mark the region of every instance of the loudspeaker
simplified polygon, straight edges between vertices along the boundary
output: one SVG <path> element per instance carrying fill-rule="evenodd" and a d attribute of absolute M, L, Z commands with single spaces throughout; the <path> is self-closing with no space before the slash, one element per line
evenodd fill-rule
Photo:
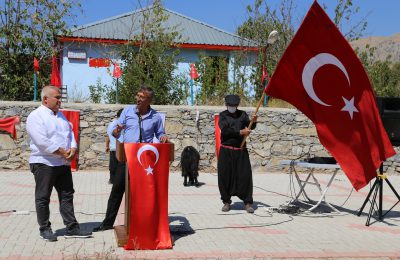
<path fill-rule="evenodd" d="M 376 100 L 379 111 L 382 121 L 384 127 L 393 146 L 400 146 L 400 98 L 395 98 L 377 97 Z"/>

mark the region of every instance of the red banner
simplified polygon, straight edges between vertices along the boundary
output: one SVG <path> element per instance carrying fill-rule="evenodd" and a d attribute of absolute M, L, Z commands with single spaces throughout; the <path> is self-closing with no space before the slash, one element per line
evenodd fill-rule
<path fill-rule="evenodd" d="M 130 225 L 127 244 L 123 247 L 126 249 L 139 249 L 143 250 L 148 249 L 152 250 L 159 249 L 168 249 L 172 248 L 172 244 L 169 227 L 168 216 L 168 190 L 169 168 L 170 144 L 152 143 L 124 143 L 129 173 L 130 197 Z"/>
<path fill-rule="evenodd" d="M 16 131 L 16 127 L 14 126 L 20 122 L 20 120 L 19 116 L 14 116 L 12 117 L 4 118 L 0 119 L 0 130 L 3 130 L 11 134 L 12 138 L 16 140 L 17 136 Z"/>
<path fill-rule="evenodd" d="M 369 181 L 377 176 L 376 170 L 385 159 L 395 154 L 382 123 L 376 106 L 375 97 L 368 78 L 362 64 L 347 41 L 315 0 L 296 34 L 283 55 L 266 89 L 268 95 L 282 99 L 294 105 L 308 117 L 315 124 L 320 141 L 337 161 L 351 182 L 354 188 L 358 190 L 368 184 Z"/>
<path fill-rule="evenodd" d="M 195 67 L 194 64 L 191 64 L 190 67 L 190 77 L 191 79 L 195 79 L 199 77 L 199 76 Z"/>
<path fill-rule="evenodd" d="M 37 59 L 36 58 L 35 56 L 34 59 L 34 64 L 33 62 L 34 66 L 34 71 L 37 72 L 39 71 L 39 63 Z"/>
<path fill-rule="evenodd" d="M 73 133 L 77 144 L 79 144 L 79 140 L 80 114 L 78 110 L 67 110 L 63 109 L 61 110 L 60 110 L 64 115 L 68 121 L 69 121 L 72 128 Z M 71 170 L 73 171 L 77 171 L 78 169 L 78 165 L 79 149 L 77 153 L 71 162 Z"/>
<path fill-rule="evenodd" d="M 111 63 L 111 60 L 107 58 L 89 58 L 89 67 L 110 67 Z"/>
<path fill-rule="evenodd" d="M 217 159 L 219 158 L 219 154 L 221 141 L 221 132 L 218 124 L 219 122 L 219 114 L 215 114 L 214 116 L 215 128 L 215 137 L 216 151 Z"/>
<path fill-rule="evenodd" d="M 52 67 L 51 80 L 51 84 L 52 86 L 61 87 L 61 82 L 59 66 L 59 59 L 55 53 L 52 57 Z"/>
<path fill-rule="evenodd" d="M 119 65 L 116 61 L 114 64 L 113 77 L 118 78 L 122 77 L 121 76 L 121 70 Z"/>

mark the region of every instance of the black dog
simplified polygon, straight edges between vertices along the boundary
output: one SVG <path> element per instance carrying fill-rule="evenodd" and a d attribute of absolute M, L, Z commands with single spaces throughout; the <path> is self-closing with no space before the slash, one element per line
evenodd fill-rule
<path fill-rule="evenodd" d="M 185 186 L 189 186 L 194 185 L 197 187 L 199 186 L 199 183 L 197 179 L 198 175 L 199 164 L 200 156 L 199 152 L 192 146 L 188 146 L 183 149 L 181 156 L 181 161 L 182 176 L 184 177 L 184 181 L 183 185 Z M 189 183 L 187 180 L 189 176 Z"/>

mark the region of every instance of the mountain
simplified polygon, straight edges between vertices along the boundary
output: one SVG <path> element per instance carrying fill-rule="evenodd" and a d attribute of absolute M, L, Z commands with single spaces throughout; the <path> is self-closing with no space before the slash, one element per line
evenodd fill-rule
<path fill-rule="evenodd" d="M 378 60 L 385 60 L 391 54 L 390 61 L 395 62 L 400 62 L 400 33 L 394 35 L 386 37 L 373 36 L 365 38 L 361 38 L 355 41 L 349 42 L 354 49 L 358 47 L 362 50 L 365 49 L 365 46 L 368 45 L 371 47 L 377 47 L 374 54 L 374 58 Z"/>

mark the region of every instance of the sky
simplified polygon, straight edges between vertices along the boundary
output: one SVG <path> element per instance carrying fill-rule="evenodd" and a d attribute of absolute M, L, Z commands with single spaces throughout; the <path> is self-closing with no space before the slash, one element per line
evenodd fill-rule
<path fill-rule="evenodd" d="M 248 16 L 245 6 L 254 4 L 254 0 L 163 0 L 164 6 L 168 9 L 208 24 L 221 29 L 225 31 L 234 33 L 236 28 L 244 22 Z M 354 5 L 360 7 L 359 16 L 355 16 L 355 21 L 359 21 L 361 17 L 366 17 L 368 24 L 363 36 L 390 36 L 400 32 L 400 0 L 353 0 Z M 141 8 L 140 7 L 137 0 L 81 0 L 82 6 L 82 12 L 76 12 L 77 16 L 73 23 L 79 26 L 105 19 Z M 314 0 L 295 0 L 296 8 L 295 6 L 294 20 L 298 26 Z M 337 1 L 333 0 L 319 0 L 320 5 L 326 4 L 328 8 L 326 11 L 332 20 Z M 279 7 L 281 0 L 268 0 L 271 7 Z M 143 6 L 151 1 L 141 0 Z M 349 28 L 343 28 L 344 31 Z"/>

